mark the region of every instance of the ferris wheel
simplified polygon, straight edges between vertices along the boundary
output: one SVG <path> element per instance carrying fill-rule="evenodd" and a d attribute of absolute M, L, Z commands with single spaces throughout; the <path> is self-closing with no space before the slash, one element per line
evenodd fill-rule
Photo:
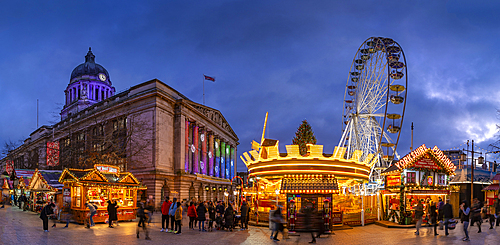
<path fill-rule="evenodd" d="M 345 91 L 342 123 L 343 133 L 339 146 L 346 148 L 346 155 L 348 159 L 356 152 L 362 151 L 360 161 L 372 161 L 371 156 L 376 158 L 370 174 L 370 181 L 374 181 L 380 178 L 381 171 L 389 166 L 394 159 L 399 157 L 396 151 L 401 131 L 405 111 L 408 80 L 406 60 L 404 53 L 400 45 L 391 38 L 371 37 L 362 44 L 356 53 L 351 66 Z"/>

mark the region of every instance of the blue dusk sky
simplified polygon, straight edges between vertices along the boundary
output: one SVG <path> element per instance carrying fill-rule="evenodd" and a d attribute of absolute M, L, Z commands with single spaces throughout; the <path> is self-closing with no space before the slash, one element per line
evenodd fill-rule
<path fill-rule="evenodd" d="M 307 119 L 314 131 L 318 144 L 323 144 L 325 153 L 332 153 L 342 134 L 342 111 L 346 83 L 353 58 L 361 44 L 370 37 L 390 37 L 400 44 L 406 56 L 409 83 L 406 110 L 398 151 L 400 155 L 408 154 L 411 142 L 410 124 L 414 123 L 414 148 L 424 143 L 429 147 L 436 145 L 442 149 L 465 148 L 464 142 L 470 139 L 483 149 L 498 140 L 497 126 L 499 119 L 497 111 L 500 107 L 500 3 L 496 1 L 284 1 L 213 1 L 3 1 L 0 10 L 0 142 L 23 140 L 36 129 L 36 106 L 39 99 L 39 125 L 49 125 L 58 119 L 72 70 L 83 61 L 90 46 L 97 62 L 108 70 L 112 82 L 118 92 L 155 78 L 169 85 L 195 102 L 203 103 L 203 74 L 215 77 L 216 83 L 205 82 L 206 105 L 221 111 L 239 138 L 238 155 L 250 150 L 250 141 L 260 141 L 265 114 L 269 112 L 266 138 L 279 139 L 281 151 L 289 144 L 302 120 Z M 244 164 L 238 159 L 238 170 L 245 170 Z"/>

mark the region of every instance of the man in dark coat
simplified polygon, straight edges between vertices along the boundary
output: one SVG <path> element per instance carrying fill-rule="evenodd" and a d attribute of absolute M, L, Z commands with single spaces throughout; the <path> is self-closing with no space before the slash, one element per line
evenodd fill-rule
<path fill-rule="evenodd" d="M 241 230 L 248 229 L 248 220 L 249 208 L 245 200 L 242 204 L 241 209 Z"/>
<path fill-rule="evenodd" d="M 198 218 L 199 224 L 199 231 L 206 231 L 204 227 L 204 223 L 206 219 L 205 214 L 206 216 L 207 211 L 206 207 L 205 207 L 203 202 L 200 202 L 200 203 L 196 210 Z"/>
<path fill-rule="evenodd" d="M 445 235 L 447 236 L 449 235 L 448 230 L 449 220 L 453 218 L 453 215 L 452 206 L 449 202 L 451 201 L 448 199 L 446 200 L 446 204 L 443 206 L 442 211 L 444 219 Z"/>
<path fill-rule="evenodd" d="M 44 220 L 43 221 L 43 228 L 45 232 L 49 232 L 48 229 L 48 217 L 53 214 L 53 208 L 56 206 L 52 203 L 49 203 L 43 208 L 40 214 L 40 219 Z"/>

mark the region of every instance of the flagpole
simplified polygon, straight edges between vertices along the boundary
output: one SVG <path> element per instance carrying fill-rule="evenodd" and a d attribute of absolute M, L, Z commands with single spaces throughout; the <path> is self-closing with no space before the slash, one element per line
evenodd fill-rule
<path fill-rule="evenodd" d="M 204 86 L 205 76 L 203 76 L 203 105 L 205 105 L 205 99 Z"/>

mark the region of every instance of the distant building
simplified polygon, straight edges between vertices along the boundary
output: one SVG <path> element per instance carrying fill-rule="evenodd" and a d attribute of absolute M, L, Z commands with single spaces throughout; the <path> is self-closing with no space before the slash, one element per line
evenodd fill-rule
<path fill-rule="evenodd" d="M 68 85 L 65 91 L 65 104 L 61 112 L 61 121 L 53 125 L 38 127 L 22 145 L 0 160 L 0 166 L 3 173 L 6 169 L 6 165 L 10 164 L 17 169 L 40 169 L 87 168 L 96 163 L 114 165 L 131 172 L 148 187 L 142 198 L 154 198 L 157 206 L 166 195 L 171 198 L 208 200 L 223 199 L 225 190 L 232 194 L 231 180 L 236 174 L 236 162 L 238 137 L 220 111 L 194 102 L 166 84 L 156 79 L 139 84 L 117 94 L 106 69 L 95 62 L 95 57 L 89 48 L 84 63 L 77 66 L 73 71 Z"/>

